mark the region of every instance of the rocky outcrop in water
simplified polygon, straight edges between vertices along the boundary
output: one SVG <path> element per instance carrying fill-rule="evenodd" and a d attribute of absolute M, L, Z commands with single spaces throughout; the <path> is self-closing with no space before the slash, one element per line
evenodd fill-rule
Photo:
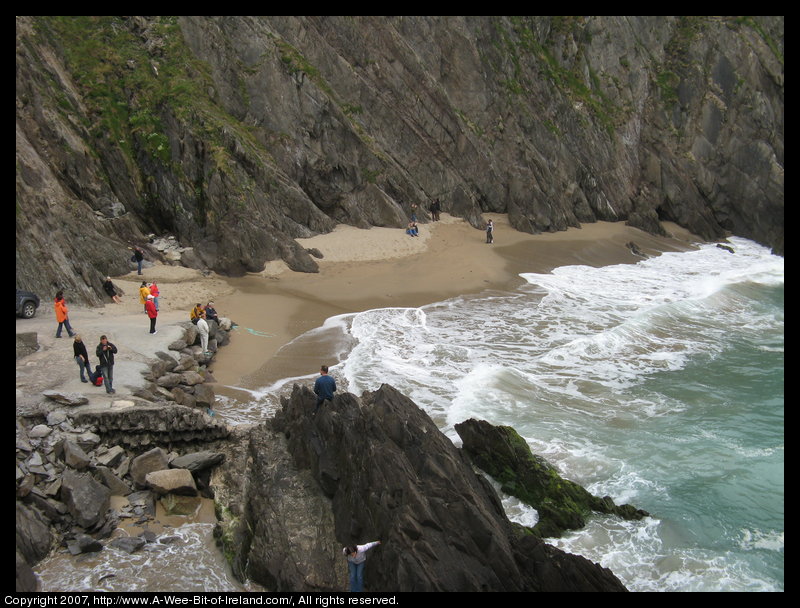
<path fill-rule="evenodd" d="M 660 220 L 672 220 L 709 240 L 731 232 L 783 250 L 784 182 L 784 17 L 774 17 L 191 17 L 22 17 L 16 17 L 16 182 L 17 286 L 48 294 L 55 284 L 73 294 L 74 301 L 100 302 L 102 277 L 129 271 L 129 243 L 144 246 L 150 258 L 235 274 L 261 270 L 267 260 L 284 259 L 293 270 L 314 272 L 317 263 L 293 239 L 332 230 L 336 223 L 403 227 L 412 203 L 418 204 L 423 222 L 431 199 L 440 198 L 443 210 L 480 226 L 484 212 L 507 213 L 513 227 L 527 232 L 554 231 L 596 220 L 625 221 L 651 232 L 661 232 Z M 149 234 L 174 236 L 184 253 L 171 259 Z"/>
<path fill-rule="evenodd" d="M 596 497 L 579 485 L 560 476 L 555 468 L 543 458 L 532 453 L 527 443 L 513 428 L 506 426 L 496 426 L 481 420 L 471 419 L 455 425 L 455 429 L 463 441 L 463 448 L 477 466 L 501 483 L 502 491 L 520 499 L 537 510 L 540 519 L 531 531 L 539 537 L 559 537 L 566 530 L 581 529 L 592 512 L 612 514 L 625 519 L 639 520 L 650 514 L 627 504 L 619 506 L 609 497 Z"/>
<path fill-rule="evenodd" d="M 237 550 L 234 560 L 251 579 L 275 590 L 341 590 L 345 564 L 340 550 L 346 544 L 382 540 L 381 546 L 370 553 L 364 581 L 368 591 L 624 591 L 624 587 L 610 571 L 581 557 L 557 550 L 506 518 L 500 501 L 488 482 L 473 470 L 470 462 L 415 404 L 388 385 L 358 398 L 349 394 L 338 395 L 314 417 L 315 396 L 309 389 L 296 386 L 273 421 L 273 430 L 264 428 L 258 433 L 266 438 L 279 432 L 291 458 L 273 456 L 276 451 L 259 452 L 264 443 L 251 443 L 248 460 L 253 464 L 245 496 L 231 520 L 239 524 L 228 527 L 228 550 Z M 311 513 L 300 513 L 299 504 L 310 504 Z M 307 496 L 317 495 L 315 503 L 306 503 Z"/>

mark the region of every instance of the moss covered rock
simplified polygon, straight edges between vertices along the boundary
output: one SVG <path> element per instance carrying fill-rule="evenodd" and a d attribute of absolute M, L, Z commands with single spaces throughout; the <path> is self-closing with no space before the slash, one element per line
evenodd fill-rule
<path fill-rule="evenodd" d="M 611 498 L 594 496 L 578 484 L 561 477 L 555 468 L 543 458 L 532 453 L 527 443 L 513 428 L 506 426 L 495 426 L 485 421 L 471 419 L 454 426 L 463 441 L 463 447 L 475 465 L 496 479 L 501 485 L 502 491 L 518 498 L 538 511 L 539 521 L 533 529 L 534 534 L 541 537 L 560 537 L 564 530 L 582 528 L 592 512 L 610 513 L 626 519 L 640 519 L 650 514 L 630 505 L 617 506 Z"/>

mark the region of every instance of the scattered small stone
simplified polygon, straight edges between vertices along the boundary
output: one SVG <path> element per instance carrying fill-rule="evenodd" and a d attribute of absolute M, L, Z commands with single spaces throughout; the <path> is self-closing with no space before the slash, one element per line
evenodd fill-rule
<path fill-rule="evenodd" d="M 55 390 L 45 390 L 42 394 L 49 399 L 56 401 L 64 405 L 73 406 L 83 405 L 88 403 L 88 398 L 81 394 L 77 393 L 64 392 Z"/>

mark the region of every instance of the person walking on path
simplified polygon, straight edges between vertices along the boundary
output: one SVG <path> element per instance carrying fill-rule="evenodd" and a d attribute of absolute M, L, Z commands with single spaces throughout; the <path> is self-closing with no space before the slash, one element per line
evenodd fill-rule
<path fill-rule="evenodd" d="M 140 295 L 140 302 L 144 307 L 144 311 L 147 312 L 146 304 L 147 298 L 151 294 L 146 282 L 143 281 L 139 289 Z"/>
<path fill-rule="evenodd" d="M 160 310 L 159 309 L 159 298 L 160 292 L 158 287 L 155 282 L 151 282 L 148 287 L 151 295 L 153 296 L 156 311 Z"/>
<path fill-rule="evenodd" d="M 486 243 L 489 244 L 493 243 L 493 222 L 490 218 L 486 226 Z"/>
<path fill-rule="evenodd" d="M 315 416 L 320 406 L 325 400 L 332 401 L 333 397 L 333 393 L 337 390 L 334 378 L 328 374 L 328 366 L 322 365 L 320 371 L 320 376 L 316 379 L 314 387 L 314 392 L 317 396 L 316 406 L 314 412 Z"/>
<path fill-rule="evenodd" d="M 209 327 L 206 320 L 206 315 L 205 311 L 200 311 L 199 316 L 197 323 L 197 328 L 200 336 L 201 342 L 201 346 L 204 356 L 209 355 L 208 350 Z"/>
<path fill-rule="evenodd" d="M 366 557 L 366 552 L 372 548 L 381 544 L 381 541 L 375 541 L 361 545 L 356 545 L 345 547 L 343 551 L 348 563 L 350 590 L 352 592 L 363 592 L 363 576 Z"/>
<path fill-rule="evenodd" d="M 76 334 L 74 337 L 73 348 L 75 361 L 79 368 L 80 372 L 80 378 L 81 382 L 85 383 L 89 382 L 92 376 L 92 371 L 91 366 L 88 360 L 88 355 L 86 347 L 80 336 Z M 88 373 L 90 379 L 86 379 L 84 371 Z"/>
<path fill-rule="evenodd" d="M 116 290 L 112 282 L 110 277 L 107 276 L 103 286 L 104 291 L 111 297 L 112 301 L 116 303 L 121 303 L 121 298 L 116 292 Z"/>
<path fill-rule="evenodd" d="M 103 375 L 105 387 L 108 394 L 112 394 L 116 392 L 113 388 L 113 378 L 114 356 L 118 351 L 114 344 L 109 342 L 106 335 L 102 335 L 99 343 L 96 349 L 96 353 Z"/>
<path fill-rule="evenodd" d="M 55 297 L 54 306 L 57 322 L 58 320 L 58 326 L 55 338 L 60 338 L 62 333 L 62 327 L 65 327 L 70 337 L 72 337 L 76 335 L 69 322 L 67 305 L 63 295 L 63 291 L 58 291 Z"/>
<path fill-rule="evenodd" d="M 155 329 L 158 312 L 155 306 L 154 301 L 154 295 L 148 295 L 145 305 L 145 310 L 147 314 L 150 319 L 150 334 L 156 334 L 157 330 Z"/>

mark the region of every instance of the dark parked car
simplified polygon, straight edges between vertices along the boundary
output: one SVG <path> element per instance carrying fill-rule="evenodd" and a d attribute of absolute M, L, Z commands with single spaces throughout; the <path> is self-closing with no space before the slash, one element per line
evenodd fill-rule
<path fill-rule="evenodd" d="M 32 292 L 16 289 L 16 315 L 25 318 L 32 318 L 40 304 L 40 300 L 38 296 Z"/>

